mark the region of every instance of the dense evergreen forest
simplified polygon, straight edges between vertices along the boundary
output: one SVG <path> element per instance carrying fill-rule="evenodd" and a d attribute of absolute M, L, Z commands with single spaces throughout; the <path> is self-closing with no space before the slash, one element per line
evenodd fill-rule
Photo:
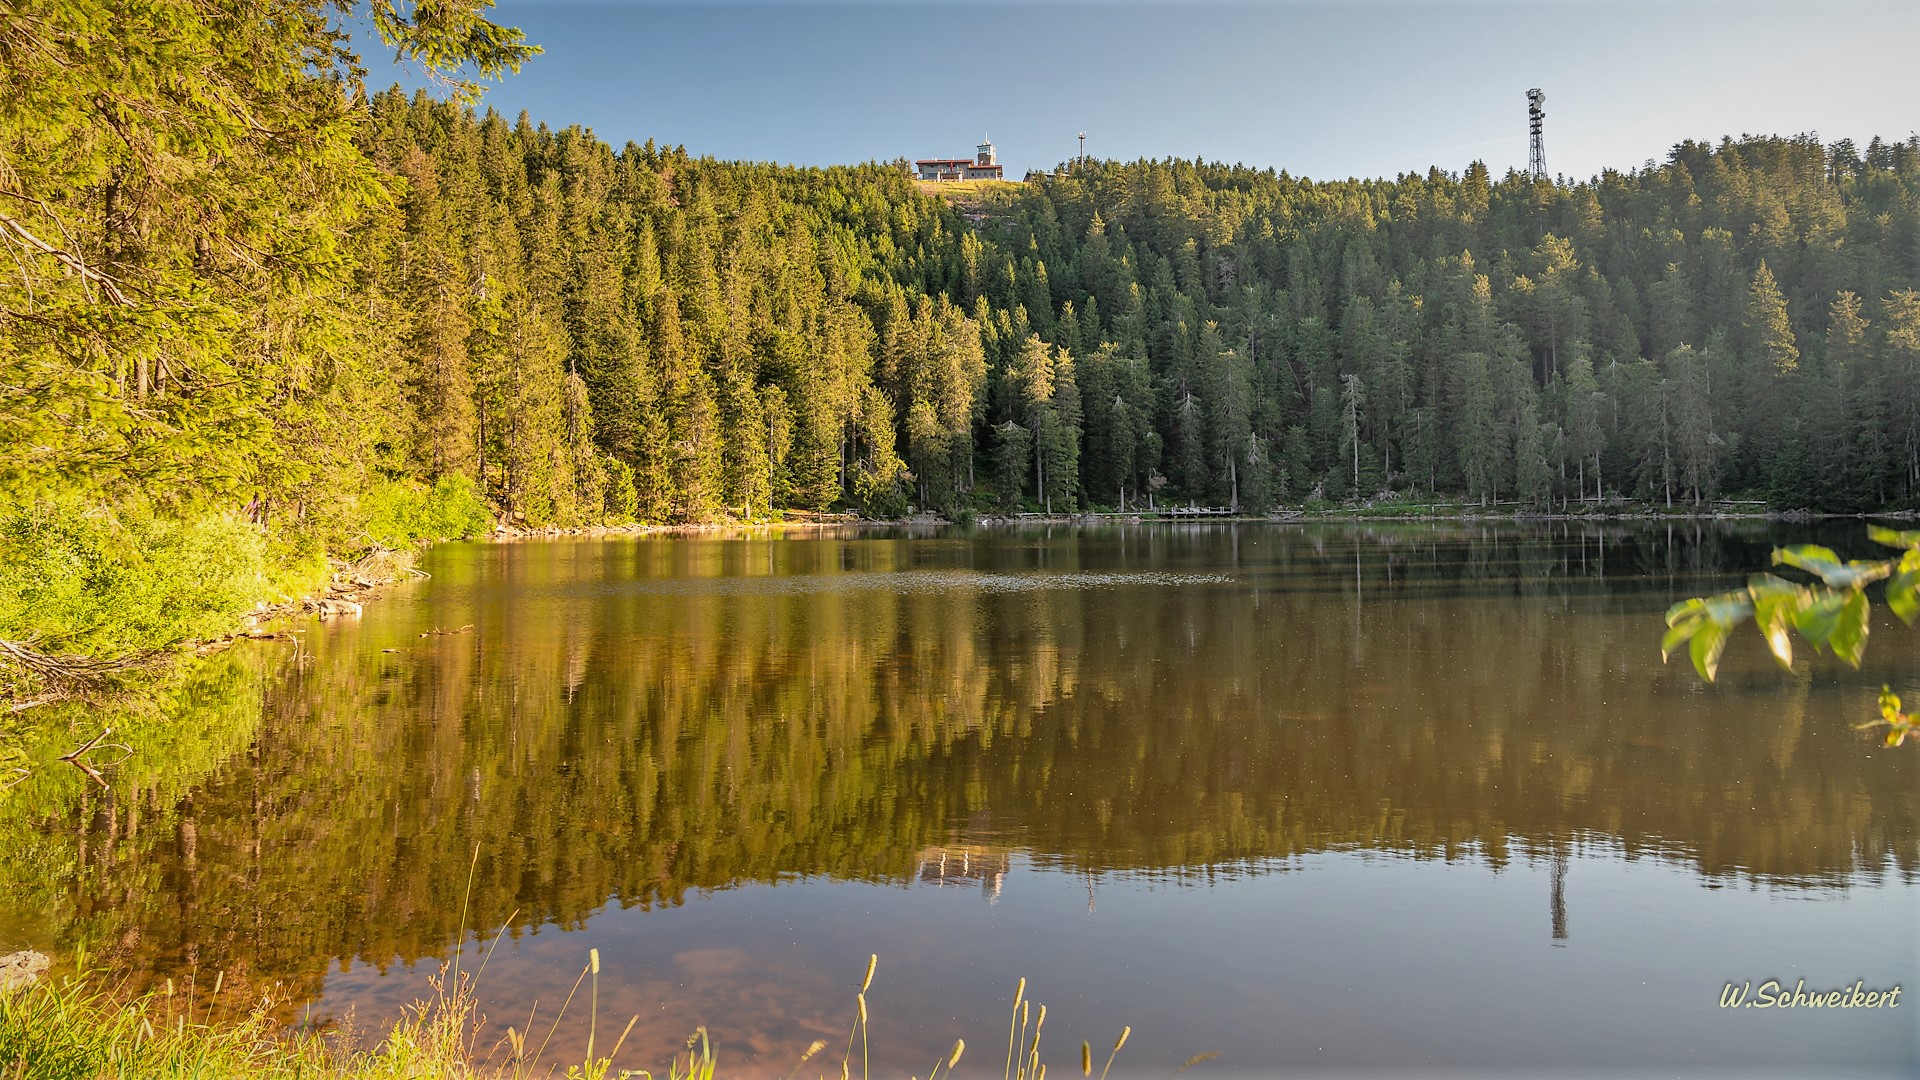
<path fill-rule="evenodd" d="M 1262 511 L 1279 503 L 1415 491 L 1534 506 L 1620 495 L 1672 504 L 1746 491 L 1779 505 L 1861 510 L 1912 498 L 1920 466 L 1920 143 L 1824 147 L 1811 138 L 1679 145 L 1666 166 L 1570 186 L 1485 172 L 1318 185 L 1272 172 L 1185 162 L 1087 163 L 951 208 L 886 166 L 805 170 L 716 162 L 649 145 L 613 151 L 577 127 L 557 132 L 390 91 L 372 98 L 361 146 L 401 192 L 363 273 L 391 315 L 411 416 L 404 461 L 419 476 L 471 476 L 493 504 L 529 521 L 688 520 L 845 505 L 879 517 L 931 509 L 1137 507 L 1157 498 Z"/>
<path fill-rule="evenodd" d="M 1920 484 L 1920 140 L 1824 146 L 1812 136 L 1680 143 L 1664 164 L 1572 184 L 1470 170 L 1320 184 L 1273 171 L 1184 161 L 1086 162 L 959 202 L 919 189 L 896 164 L 808 169 L 721 161 L 479 111 L 459 80 L 449 99 L 367 91 L 331 6 L 309 3 L 177 5 L 94 0 L 8 7 L 0 24 L 0 465 L 6 555 L 0 637 L 107 652 L 206 631 L 261 594 L 312 580 L 327 554 L 488 526 L 697 521 L 845 507 L 871 516 L 1198 503 L 1246 509 L 1417 492 L 1521 509 L 1624 496 L 1676 505 L 1743 493 L 1779 505 L 1854 510 L 1912 503 Z M 430 66 L 503 74 L 533 51 L 465 5 L 373 9 L 391 43 Z M 199 607 L 166 599 L 190 587 Z"/>

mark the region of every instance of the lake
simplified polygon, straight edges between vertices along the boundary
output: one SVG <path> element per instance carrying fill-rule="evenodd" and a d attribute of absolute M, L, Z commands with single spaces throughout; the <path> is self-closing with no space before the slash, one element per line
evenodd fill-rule
<path fill-rule="evenodd" d="M 1132 1025 L 1114 1075 L 1201 1076 L 1337 1073 L 1912 1074 L 1918 1038 L 1910 1009 L 1721 1009 L 1726 983 L 1920 988 L 1920 752 L 1882 749 L 1858 731 L 1882 682 L 1919 694 L 1918 635 L 1878 609 L 1861 672 L 1824 657 L 1781 672 L 1744 628 L 1713 687 L 1658 655 L 1662 611 L 1677 598 L 1739 584 L 1776 543 L 1816 539 L 1865 558 L 1863 527 L 1826 525 L 1163 524 L 964 530 L 884 528 L 444 544 L 427 553 L 429 579 L 393 588 L 356 621 L 306 625 L 298 643 L 250 642 L 208 663 L 176 698 L 181 732 L 121 768 L 147 770 L 104 796 L 62 773 L 41 796 L 0 917 L 0 945 L 20 941 L 152 984 L 221 974 L 230 1000 L 278 985 L 284 1018 L 373 1029 L 416 996 L 458 943 L 496 1034 L 511 1024 L 541 1033 L 597 947 L 599 1048 L 637 1015 L 618 1064 L 659 1069 L 697 1025 L 708 1025 L 725 1075 L 837 1074 L 869 953 L 880 956 L 869 1000 L 875 1075 L 925 1074 L 963 1036 L 962 1076 L 1002 1067 L 1015 982 L 1049 1010 L 1042 1056 L 1061 1077 Z M 587 1033 L 584 987 L 554 1036 L 548 1060 L 579 1060 Z M 811 1040 L 831 1048 L 799 1067 Z"/>

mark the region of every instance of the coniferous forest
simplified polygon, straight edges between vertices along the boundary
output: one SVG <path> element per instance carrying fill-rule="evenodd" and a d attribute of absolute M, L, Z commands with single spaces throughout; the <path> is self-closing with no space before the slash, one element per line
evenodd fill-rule
<path fill-rule="evenodd" d="M 1396 177 L 1308 180 L 1272 163 L 1074 159 L 1012 181 L 917 181 L 891 132 L 944 114 L 872 72 L 931 68 L 918 46 L 972 17 L 1000 34 L 1082 14 L 925 5 L 770 15 L 582 7 L 540 14 L 564 60 L 492 18 L 492 0 L 0 0 L 0 1076 L 612 1076 L 664 1049 L 674 1078 L 729 1070 L 923 1076 L 929 1060 L 988 1071 L 1007 1022 L 1007 1080 L 1043 1078 L 1041 993 L 1056 996 L 1055 1071 L 1109 1039 L 1125 1075 L 1552 1071 L 1913 1072 L 1911 1029 L 1892 1008 L 1913 966 L 1886 943 L 1920 886 L 1920 800 L 1911 625 L 1920 619 L 1920 532 L 1812 516 L 1920 517 L 1920 134 L 1659 132 L 1662 116 L 1584 134 L 1584 161 L 1650 137 L 1663 157 L 1583 179 L 1414 162 Z M 1168 135 L 1314 147 L 1280 124 L 1252 136 L 1233 114 L 1313 105 L 1208 97 L 1224 17 L 1181 4 L 1099 25 L 1156 62 L 1104 71 L 1137 145 Z M 1426 21 L 1279 4 L 1245 48 L 1318 40 L 1406 59 L 1350 107 L 1385 112 L 1471 50 L 1431 46 L 1426 29 L 1505 46 L 1508 12 L 1458 4 Z M 874 161 L 808 166 L 725 160 L 645 139 L 645 125 L 819 151 L 844 92 L 899 95 L 855 119 Z M 1789 973 L 1827 1004 L 1791 1024 L 1735 1024 L 1756 940 L 1826 965 Z M 1025 77 L 1056 35 L 1031 33 L 1032 55 L 969 54 L 961 108 L 1020 96 L 1029 133 L 1059 115 Z M 1815 24 L 1896 40 L 1900 12 L 1769 11 L 1760 41 L 1793 41 Z M 580 104 L 575 117 L 496 110 L 482 91 L 531 62 L 577 65 L 525 97 Z M 1870 124 L 1897 95 L 1882 67 L 1802 114 Z M 1689 59 L 1711 19 L 1640 16 L 1624 31 Z M 1765 78 L 1725 50 L 1688 74 L 1730 100 Z M 1547 4 L 1555 35 L 1617 16 Z M 1433 133 L 1505 123 L 1485 100 Z M 625 142 L 571 122 L 604 100 Z M 1609 43 L 1577 42 L 1566 68 L 1613 62 Z M 1074 42 L 1076 64 L 1129 54 Z M 1548 991 L 1578 976 L 1581 1009 Z"/>
<path fill-rule="evenodd" d="M 717 160 L 651 143 L 612 148 L 588 130 L 496 115 L 455 80 L 448 95 L 369 93 L 324 4 L 175 5 L 99 0 L 11 7 L 0 23 L 0 234 L 0 476 L 15 567 L 5 601 L 9 637 L 21 637 L 22 608 L 43 605 L 31 632 L 54 642 L 80 632 L 45 614 L 52 564 L 131 545 L 188 563 L 253 551 L 264 567 L 313 566 L 324 552 L 487 526 L 699 521 L 840 508 L 882 518 L 931 511 L 1132 509 L 1174 502 L 1245 510 L 1416 493 L 1523 511 L 1625 497 L 1679 508 L 1729 496 L 1828 511 L 1911 505 L 1920 486 L 1920 141 L 1823 144 L 1812 135 L 1678 143 L 1665 162 L 1570 183 L 1484 169 L 1317 183 L 1281 171 L 1187 161 L 1085 162 L 954 200 L 914 184 L 900 163 L 811 169 Z M 444 22 L 385 11 L 391 39 L 425 63 L 502 73 L 532 54 L 516 35 L 451 4 Z"/>

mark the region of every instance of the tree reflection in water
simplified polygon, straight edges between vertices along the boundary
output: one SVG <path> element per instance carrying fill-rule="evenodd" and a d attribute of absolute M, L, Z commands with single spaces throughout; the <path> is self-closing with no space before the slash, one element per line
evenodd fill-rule
<path fill-rule="evenodd" d="M 1119 872 L 1179 881 L 1258 872 L 1319 852 L 1389 851 L 1427 860 L 1551 859 L 1550 935 L 1567 939 L 1567 856 L 1590 843 L 1688 865 L 1704 878 L 1831 886 L 1915 870 L 1919 794 L 1910 754 L 1877 752 L 1847 729 L 1882 680 L 1898 682 L 1913 634 L 1888 620 L 1861 674 L 1803 665 L 1785 677 L 1748 641 L 1730 651 L 1717 689 L 1657 663 L 1658 615 L 1673 597 L 1737 581 L 1784 533 L 1755 526 L 1497 528 L 1459 525 L 1350 528 L 1218 525 L 989 532 L 614 539 L 437 547 L 430 580 L 378 602 L 359 625 L 310 629 L 303 662 L 272 645 L 250 646 L 203 666 L 172 697 L 173 729 L 148 719 L 109 793 L 47 768 L 5 805 L 4 933 L 64 955 L 84 939 L 104 964 L 148 978 L 221 969 L 230 985 L 284 984 L 290 1011 L 317 995 L 330 962 L 406 963 L 448 951 L 461 926 L 578 926 L 604 906 L 680 905 L 691 891 L 809 876 L 872 882 L 961 881 L 999 897 L 1012 855 L 1098 881 Z"/>

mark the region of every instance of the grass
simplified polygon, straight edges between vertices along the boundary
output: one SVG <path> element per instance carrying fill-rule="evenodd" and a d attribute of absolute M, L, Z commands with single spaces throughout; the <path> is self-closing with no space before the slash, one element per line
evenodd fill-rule
<path fill-rule="evenodd" d="M 82 975 L 48 982 L 0 996 L 0 1077 L 39 1080 L 225 1080 L 244 1077 L 265 1080 L 389 1080 L 427 1078 L 506 1080 L 555 1075 L 588 1080 L 655 1076 L 647 1071 L 613 1071 L 611 1054 L 577 1063 L 544 1062 L 515 1028 L 485 1047 L 470 981 L 444 971 L 432 981 L 433 993 L 412 1005 L 372 1046 L 359 1046 L 352 1032 L 320 1032 L 285 1028 L 269 1018 L 272 1001 L 263 998 L 237 1020 L 213 1021 L 221 991 L 219 983 L 203 993 L 172 986 L 124 1003 L 110 988 Z M 712 1080 L 715 1059 L 703 1029 L 690 1041 L 684 1060 L 677 1054 L 664 1076 L 676 1080 Z"/>
<path fill-rule="evenodd" d="M 950 196 L 973 195 L 996 191 L 1011 191 L 1020 186 L 1019 181 L 984 179 L 945 181 L 927 181 L 915 179 L 914 183 L 921 192 L 928 194 Z"/>
<path fill-rule="evenodd" d="M 362 1046 L 351 1030 L 328 1032 L 288 1028 L 270 1019 L 271 1001 L 263 997 L 236 1020 L 214 1021 L 222 1010 L 222 978 L 209 989 L 175 985 L 126 1001 L 112 987 L 83 972 L 0 996 L 0 1078 L 7 1080 L 253 1080 L 400 1080 L 406 1078 L 457 1080 L 530 1080 L 539 1076 L 576 1080 L 713 1080 L 718 1063 L 705 1027 L 696 1030 L 662 1074 L 612 1067 L 637 1018 L 630 1022 L 605 1057 L 595 1055 L 599 953 L 593 950 L 559 1013 L 543 1026 L 534 1017 L 487 1042 L 473 989 L 486 964 L 470 975 L 460 971 L 458 954 L 430 981 L 431 993 L 408 1008 L 375 1043 Z M 1004 1080 L 1042 1080 L 1046 1070 L 1039 1053 L 1047 1009 L 1026 998 L 1023 978 L 1015 994 Z M 589 984 L 590 1030 L 585 1061 L 548 1062 L 543 1053 L 583 982 Z M 855 999 L 856 1015 L 837 1074 L 851 1080 L 856 1037 L 860 1045 L 858 1076 L 871 1080 L 866 999 L 878 961 L 874 956 Z M 966 1044 L 960 1040 L 933 1065 L 927 1080 L 953 1073 Z M 1102 1080 L 1131 1032 L 1122 1030 L 1101 1072 Z M 1090 1046 L 1081 1043 L 1081 1075 L 1090 1076 L 1094 1062 Z M 794 1074 L 826 1046 L 817 1040 L 795 1065 Z M 547 1027 L 536 1047 L 532 1032 Z"/>

